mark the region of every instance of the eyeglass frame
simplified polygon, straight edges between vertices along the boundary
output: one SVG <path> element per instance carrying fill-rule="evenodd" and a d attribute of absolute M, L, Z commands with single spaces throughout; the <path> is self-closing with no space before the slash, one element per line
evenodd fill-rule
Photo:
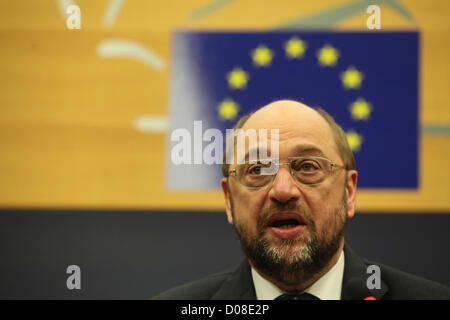
<path fill-rule="evenodd" d="M 266 187 L 273 183 L 274 179 L 278 172 L 280 166 L 284 166 L 288 165 L 291 175 L 295 182 L 305 186 L 314 186 L 320 184 L 324 181 L 330 176 L 333 171 L 333 168 L 342 168 L 347 170 L 346 165 L 340 165 L 335 163 L 331 160 L 323 157 L 311 156 L 299 156 L 295 157 L 288 157 L 288 162 L 277 163 L 277 161 L 273 159 L 263 159 L 259 161 L 272 162 L 277 165 L 277 171 L 273 174 L 267 174 L 272 176 L 272 180 L 265 185 L 260 187 L 253 187 L 247 186 L 239 181 L 239 183 L 245 187 L 251 189 L 261 189 Z M 300 159 L 317 159 L 324 160 L 330 163 L 331 170 L 329 170 L 330 174 L 322 181 L 317 183 L 311 184 L 306 184 L 301 182 L 296 178 L 291 165 L 294 161 Z M 229 178 L 233 172 L 236 178 L 237 177 L 236 173 L 236 167 L 228 172 L 228 176 Z M 250 164 L 245 162 L 244 164 Z"/>

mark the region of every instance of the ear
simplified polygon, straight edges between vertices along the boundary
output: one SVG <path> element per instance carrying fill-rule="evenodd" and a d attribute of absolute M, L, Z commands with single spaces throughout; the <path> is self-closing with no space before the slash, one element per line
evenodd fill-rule
<path fill-rule="evenodd" d="M 356 194 L 358 174 L 356 170 L 349 170 L 347 173 L 347 177 L 348 177 L 346 186 L 347 204 L 348 209 L 347 218 L 351 218 L 354 216 L 356 208 Z"/>
<path fill-rule="evenodd" d="M 222 189 L 224 194 L 226 206 L 226 209 L 227 219 L 230 224 L 233 224 L 233 218 L 232 213 L 230 196 L 229 191 L 227 185 L 227 178 L 222 178 L 221 183 Z"/>

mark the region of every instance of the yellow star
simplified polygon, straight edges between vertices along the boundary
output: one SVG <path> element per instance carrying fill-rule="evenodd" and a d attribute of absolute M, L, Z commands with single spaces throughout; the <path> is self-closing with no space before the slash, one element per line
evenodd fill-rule
<path fill-rule="evenodd" d="M 364 141 L 363 136 L 352 130 L 351 130 L 346 133 L 346 137 L 351 150 L 356 152 L 360 150 L 362 142 Z"/>
<path fill-rule="evenodd" d="M 227 98 L 218 105 L 218 111 L 219 115 L 222 120 L 230 120 L 236 118 L 237 115 L 239 110 L 239 105 L 236 103 L 231 99 Z"/>
<path fill-rule="evenodd" d="M 349 108 L 351 113 L 352 118 L 356 121 L 359 120 L 367 120 L 369 119 L 372 108 L 371 104 L 365 100 L 359 97 L 356 101 L 351 104 Z"/>
<path fill-rule="evenodd" d="M 227 73 L 227 78 L 229 86 L 233 89 L 241 89 L 245 88 L 247 83 L 249 79 L 249 76 L 247 72 L 238 67 L 236 67 L 231 71 Z"/>
<path fill-rule="evenodd" d="M 326 43 L 321 49 L 317 50 L 316 54 L 320 65 L 323 67 L 331 66 L 335 66 L 340 55 L 338 50 L 330 45 Z"/>
<path fill-rule="evenodd" d="M 359 71 L 355 68 L 350 66 L 347 70 L 341 73 L 341 78 L 343 85 L 345 89 L 359 89 L 361 86 L 362 81 L 364 77 L 363 73 Z"/>
<path fill-rule="evenodd" d="M 306 42 L 296 37 L 292 37 L 290 40 L 285 42 L 284 46 L 286 54 L 289 58 L 299 58 L 299 59 L 303 57 L 306 50 L 307 46 Z"/>
<path fill-rule="evenodd" d="M 274 55 L 273 50 L 272 50 L 268 48 L 264 45 L 259 45 L 256 49 L 252 50 L 251 57 L 252 55 L 253 63 L 258 67 L 262 67 L 260 66 L 266 67 L 270 65 Z"/>

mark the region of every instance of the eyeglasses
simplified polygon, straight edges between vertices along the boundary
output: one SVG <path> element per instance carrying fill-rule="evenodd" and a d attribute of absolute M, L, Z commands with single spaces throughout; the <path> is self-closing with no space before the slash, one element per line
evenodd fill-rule
<path fill-rule="evenodd" d="M 288 165 L 292 176 L 298 183 L 311 186 L 312 185 L 320 184 L 330 176 L 334 168 L 346 168 L 342 165 L 339 165 L 326 158 L 309 156 L 311 157 L 289 157 L 287 163 L 279 163 L 271 159 L 256 161 L 248 161 L 242 164 L 238 164 L 235 168 L 229 171 L 230 175 L 234 174 L 238 181 L 243 185 L 249 188 L 256 189 L 264 187 L 270 184 L 274 179 L 278 171 L 278 166 Z M 267 168 L 271 168 L 272 165 L 277 165 L 276 169 L 273 174 L 267 174 Z"/>

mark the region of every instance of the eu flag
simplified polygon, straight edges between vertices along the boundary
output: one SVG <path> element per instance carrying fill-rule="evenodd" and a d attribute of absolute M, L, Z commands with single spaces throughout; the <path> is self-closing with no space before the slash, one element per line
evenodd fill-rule
<path fill-rule="evenodd" d="M 203 129 L 217 128 L 223 131 L 232 127 L 241 116 L 278 99 L 293 99 L 313 107 L 321 107 L 331 114 L 343 128 L 356 159 L 360 188 L 390 188 L 415 189 L 418 185 L 418 32 L 193 32 L 175 32 L 172 45 L 172 67 L 170 101 L 170 129 L 185 128 L 193 132 L 194 120 L 202 120 Z M 196 164 L 192 165 L 176 165 L 171 162 L 170 151 L 174 144 L 169 138 L 167 158 L 167 188 L 172 189 L 218 189 L 221 174 L 219 165 Z"/>

